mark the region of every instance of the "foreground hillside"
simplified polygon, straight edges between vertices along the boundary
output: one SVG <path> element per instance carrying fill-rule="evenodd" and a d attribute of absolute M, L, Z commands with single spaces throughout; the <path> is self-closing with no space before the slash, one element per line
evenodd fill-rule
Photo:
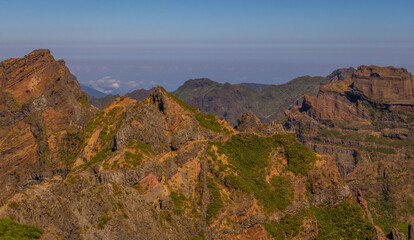
<path fill-rule="evenodd" d="M 1 123 L 0 132 L 1 167 L 0 218 L 8 218 L 23 224 L 33 225 L 44 230 L 42 239 L 370 239 L 378 233 L 364 207 L 364 197 L 353 195 L 332 157 L 319 155 L 301 144 L 292 133 L 286 133 L 275 125 L 263 125 L 251 115 L 245 115 L 236 130 L 212 114 L 205 114 L 181 101 L 160 87 L 155 88 L 149 97 L 140 102 L 123 96 L 99 111 L 89 105 L 76 80 L 72 78 L 63 61 L 55 61 L 48 50 L 37 50 L 20 59 L 13 59 L 2 62 Z M 43 232 L 36 228 L 30 228 L 36 236 Z M 14 226 L 8 219 L 6 224 Z"/>
<path fill-rule="evenodd" d="M 352 75 L 337 83 L 322 86 L 316 97 L 305 96 L 302 106 L 298 106 L 288 113 L 285 124 L 288 129 L 296 131 L 304 144 L 320 154 L 333 156 L 340 173 L 353 192 L 364 198 L 364 210 L 372 223 L 379 226 L 386 234 L 399 231 L 407 235 L 409 229 L 408 225 L 414 214 L 414 119 L 413 76 L 404 69 L 390 67 L 360 66 Z"/>

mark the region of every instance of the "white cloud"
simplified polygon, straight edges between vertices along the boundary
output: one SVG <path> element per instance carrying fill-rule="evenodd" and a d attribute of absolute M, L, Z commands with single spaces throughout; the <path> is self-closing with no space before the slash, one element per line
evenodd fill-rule
<path fill-rule="evenodd" d="M 110 76 L 106 76 L 102 78 L 97 80 L 90 80 L 89 83 L 93 88 L 97 90 L 105 93 L 108 94 L 112 93 L 114 89 L 117 89 L 121 87 L 122 83 L 120 80 L 115 79 Z"/>
<path fill-rule="evenodd" d="M 148 84 L 152 85 L 156 85 L 154 81 L 151 81 L 150 83 L 142 81 L 124 81 L 118 80 L 109 76 L 105 76 L 100 79 L 96 80 L 91 80 L 88 82 L 91 87 L 99 91 L 108 94 L 112 94 L 110 93 L 116 92 L 117 89 L 121 88 L 125 90 L 126 87 L 127 89 L 131 91 L 140 88 L 145 88 Z"/>
<path fill-rule="evenodd" d="M 140 83 L 134 81 L 130 81 L 126 83 L 128 87 L 129 86 L 131 88 L 138 88 L 140 85 Z"/>

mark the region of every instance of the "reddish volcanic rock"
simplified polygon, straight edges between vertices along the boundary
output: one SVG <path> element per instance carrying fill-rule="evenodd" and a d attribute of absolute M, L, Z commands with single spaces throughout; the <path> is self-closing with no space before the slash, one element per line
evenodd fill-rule
<path fill-rule="evenodd" d="M 4 160 L 0 162 L 0 188 L 12 191 L 17 185 L 31 180 L 42 181 L 45 177 L 67 172 L 66 168 L 68 156 L 72 153 L 62 150 L 63 146 L 71 146 L 66 143 L 67 132 L 75 133 L 81 129 L 95 110 L 88 104 L 78 82 L 72 79 L 70 73 L 63 60 L 55 61 L 49 50 L 36 50 L 21 58 L 10 59 L 0 63 L 0 71 L 1 88 L 0 97 L 0 159 Z"/>
<path fill-rule="evenodd" d="M 368 108 L 362 104 L 361 100 L 367 100 L 373 103 L 386 105 L 390 110 L 414 111 L 414 101 L 411 75 L 404 68 L 368 66 L 360 66 L 352 75 L 337 83 L 321 86 L 318 95 L 315 97 L 305 95 L 301 110 L 303 112 L 307 112 L 310 116 L 321 119 L 332 119 L 354 121 L 362 121 L 370 119 L 370 113 Z"/>
<path fill-rule="evenodd" d="M 354 91 L 358 91 L 363 97 L 372 101 L 391 104 L 410 104 L 414 103 L 412 82 L 411 75 L 407 70 L 403 68 L 368 66 L 360 66 L 357 71 L 354 72 L 353 79 L 353 87 Z"/>

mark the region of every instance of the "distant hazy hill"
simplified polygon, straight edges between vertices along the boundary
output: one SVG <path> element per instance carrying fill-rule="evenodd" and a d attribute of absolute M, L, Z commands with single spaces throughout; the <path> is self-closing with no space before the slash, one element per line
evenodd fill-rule
<path fill-rule="evenodd" d="M 102 98 L 108 95 L 104 93 L 92 88 L 92 87 L 87 86 L 82 84 L 80 84 L 83 91 L 89 95 L 90 96 L 92 96 L 96 98 Z"/>
<path fill-rule="evenodd" d="M 319 90 L 319 86 L 325 84 L 338 81 L 346 75 L 352 74 L 353 68 L 341 69 L 335 71 L 327 77 L 317 77 L 305 76 L 296 78 L 284 84 L 276 85 L 270 85 L 249 83 L 235 84 L 226 83 L 224 84 L 218 83 L 209 79 L 192 79 L 187 81 L 172 94 L 189 104 L 195 106 L 204 112 L 212 113 L 227 121 L 234 126 L 237 122 L 237 119 L 244 113 L 251 110 L 262 122 L 270 122 L 283 116 L 284 111 L 290 108 L 296 103 L 302 101 L 304 94 L 315 96 Z"/>
<path fill-rule="evenodd" d="M 102 97 L 96 97 L 88 93 L 89 95 L 89 103 L 99 108 L 104 108 L 108 103 L 113 101 L 117 98 L 121 96 L 117 94 L 113 95 L 109 94 Z M 141 101 L 148 97 L 154 88 L 153 88 L 149 90 L 143 89 L 138 89 L 124 95 L 124 96 L 129 97 L 136 100 Z"/>

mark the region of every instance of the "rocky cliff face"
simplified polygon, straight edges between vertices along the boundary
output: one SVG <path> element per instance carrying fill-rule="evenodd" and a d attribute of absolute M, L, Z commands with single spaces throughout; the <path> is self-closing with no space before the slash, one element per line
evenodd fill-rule
<path fill-rule="evenodd" d="M 160 87 L 155 88 L 149 97 L 140 102 L 123 96 L 88 118 L 88 114 L 94 111 L 85 101 L 76 81 L 67 77 L 69 73 L 62 61 L 54 61 L 47 50 L 40 50 L 21 59 L 4 61 L 2 74 L 6 73 L 5 82 L 14 82 L 14 90 L 3 91 L 1 139 L 1 190 L 0 217 L 11 218 L 21 223 L 35 225 L 44 229 L 43 239 L 267 239 L 292 238 L 296 239 L 339 238 L 346 235 L 353 239 L 371 238 L 374 230 L 362 199 L 351 195 L 349 186 L 341 179 L 339 170 L 332 157 L 318 155 L 300 143 L 292 133 L 272 133 L 272 126 L 261 125 L 253 115 L 247 115 L 239 123 L 241 132 L 235 130 L 212 114 L 205 114 L 181 101 Z M 29 88 L 31 81 L 45 87 Z M 32 69 L 25 74 L 10 73 L 14 68 L 19 72 Z M 22 64 L 19 68 L 10 67 L 17 63 Z M 25 88 L 16 87 L 20 81 Z M 16 80 L 12 75 L 21 76 Z"/>
<path fill-rule="evenodd" d="M 22 58 L 5 60 L 0 65 L 0 77 L 2 85 L 0 96 L 0 160 L 0 186 L 4 191 L 0 197 L 1 201 L 10 194 L 33 181 L 42 181 L 44 176 L 65 175 L 69 171 L 63 159 L 67 158 L 71 147 L 75 148 L 67 138 L 70 134 L 80 131 L 94 112 L 87 102 L 87 98 L 83 94 L 77 81 L 73 80 L 63 60 L 56 61 L 48 50 L 36 50 Z M 70 149 L 63 150 L 59 147 L 63 145 Z"/>
<path fill-rule="evenodd" d="M 322 86 L 316 97 L 305 96 L 302 106 L 298 107 L 287 113 L 287 119 L 284 124 L 288 129 L 297 131 L 302 142 L 307 146 L 321 154 L 333 156 L 341 174 L 354 192 L 360 191 L 367 201 L 367 209 L 373 217 L 373 223 L 381 227 L 383 231 L 393 238 L 400 237 L 398 231 L 402 231 L 407 237 L 408 229 L 408 221 L 414 210 L 413 187 L 414 183 L 411 177 L 414 166 L 413 156 L 414 152 L 414 106 L 412 82 L 411 75 L 406 70 L 392 67 L 360 66 L 353 74 L 334 83 Z"/>

